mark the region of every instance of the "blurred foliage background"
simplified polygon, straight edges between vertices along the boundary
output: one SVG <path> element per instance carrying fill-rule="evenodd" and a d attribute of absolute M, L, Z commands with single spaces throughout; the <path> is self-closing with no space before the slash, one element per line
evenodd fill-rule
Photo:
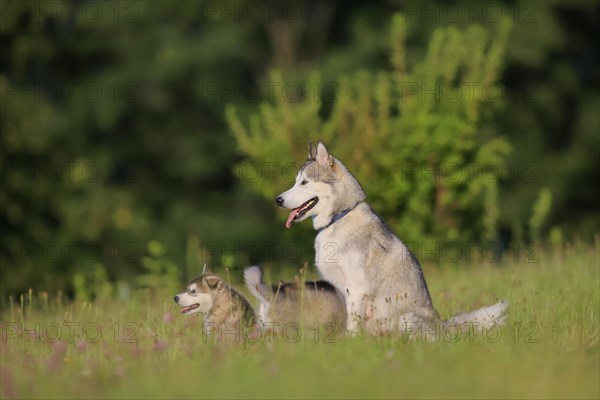
<path fill-rule="evenodd" d="M 312 261 L 312 229 L 308 223 L 284 230 L 285 212 L 276 209 L 272 198 L 289 187 L 306 154 L 306 141 L 322 139 L 363 183 L 370 202 L 403 239 L 418 243 L 491 241 L 506 249 L 514 242 L 590 240 L 599 230 L 600 191 L 596 181 L 600 159 L 598 36 L 600 6 L 592 1 L 478 1 L 474 2 L 414 1 L 349 2 L 333 1 L 10 1 L 0 0 L 0 298 L 32 288 L 90 297 L 115 289 L 122 295 L 130 285 L 174 287 L 200 272 L 205 262 L 218 271 L 227 266 L 236 276 L 248 263 L 297 268 Z M 475 164 L 493 168 L 493 178 L 465 178 Z M 453 179 L 456 169 L 442 170 L 448 165 L 458 166 L 464 179 Z"/>

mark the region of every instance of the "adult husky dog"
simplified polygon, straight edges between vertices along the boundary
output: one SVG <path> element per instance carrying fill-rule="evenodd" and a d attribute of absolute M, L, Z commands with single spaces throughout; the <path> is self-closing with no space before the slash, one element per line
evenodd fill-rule
<path fill-rule="evenodd" d="M 316 265 L 323 279 L 331 283 L 346 296 L 347 317 L 347 331 L 354 332 L 360 329 L 373 334 L 402 330 L 414 330 L 415 326 L 431 331 L 439 321 L 439 316 L 433 306 L 420 265 L 404 243 L 392 233 L 383 221 L 365 201 L 366 196 L 360 184 L 341 162 L 332 156 L 323 143 L 319 142 L 316 148 L 309 143 L 308 160 L 298 172 L 294 186 L 276 198 L 276 204 L 291 211 L 285 225 L 290 229 L 292 222 L 301 222 L 310 217 L 317 234 L 315 241 Z M 470 313 L 458 315 L 443 324 L 473 325 L 480 328 L 487 324 L 504 322 L 502 314 L 507 306 L 506 301 Z"/>

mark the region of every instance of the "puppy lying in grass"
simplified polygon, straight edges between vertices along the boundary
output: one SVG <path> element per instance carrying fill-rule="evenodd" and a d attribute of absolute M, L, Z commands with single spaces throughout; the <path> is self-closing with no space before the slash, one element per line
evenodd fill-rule
<path fill-rule="evenodd" d="M 182 307 L 180 313 L 188 315 L 199 313 L 204 314 L 204 333 L 216 331 L 214 329 L 229 331 L 239 330 L 252 325 L 255 321 L 255 313 L 246 298 L 229 286 L 225 282 L 220 276 L 210 273 L 204 273 L 190 282 L 186 291 L 178 294 L 174 298 L 175 302 Z"/>
<path fill-rule="evenodd" d="M 252 294 L 259 302 L 259 320 L 264 324 L 269 323 L 283 325 L 290 323 L 295 323 L 305 327 L 322 328 L 332 332 L 340 333 L 345 330 L 347 317 L 344 297 L 329 283 L 325 281 L 314 281 L 285 283 L 281 282 L 277 285 L 268 285 L 263 282 L 261 269 L 255 265 L 245 269 L 244 276 L 246 285 Z"/>

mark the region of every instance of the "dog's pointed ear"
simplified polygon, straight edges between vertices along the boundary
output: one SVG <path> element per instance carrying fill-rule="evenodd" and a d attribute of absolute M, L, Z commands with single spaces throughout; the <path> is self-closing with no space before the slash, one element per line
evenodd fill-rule
<path fill-rule="evenodd" d="M 208 268 L 206 262 L 203 267 L 202 275 L 203 274 L 208 274 L 212 273 L 212 272 L 209 267 Z"/>
<path fill-rule="evenodd" d="M 223 285 L 223 280 L 218 276 L 214 275 L 210 275 L 204 278 L 204 280 L 210 288 L 217 288 Z"/>
<path fill-rule="evenodd" d="M 309 140 L 308 145 L 308 156 L 307 160 L 310 161 L 314 161 L 316 157 L 316 149 L 314 145 Z"/>
<path fill-rule="evenodd" d="M 334 163 L 333 157 L 328 151 L 326 147 L 323 143 L 324 142 L 319 141 L 317 146 L 315 158 L 318 163 L 323 167 L 333 167 Z"/>

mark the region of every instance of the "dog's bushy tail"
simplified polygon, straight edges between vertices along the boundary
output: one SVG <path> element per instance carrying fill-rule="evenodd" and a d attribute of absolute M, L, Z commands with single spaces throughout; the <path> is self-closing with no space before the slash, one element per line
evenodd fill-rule
<path fill-rule="evenodd" d="M 262 278 L 262 273 L 261 269 L 257 266 L 249 266 L 244 271 L 244 277 L 245 283 L 248 288 L 254 297 L 256 297 L 262 305 L 270 305 L 271 301 L 272 293 L 269 293 L 269 289 L 266 284 L 263 283 Z"/>
<path fill-rule="evenodd" d="M 506 319 L 506 315 L 504 313 L 509 305 L 508 301 L 503 300 L 491 306 L 484 307 L 473 312 L 460 314 L 452 318 L 445 322 L 445 326 L 454 325 L 472 325 L 476 330 L 480 330 L 492 324 L 497 324 L 501 325 L 505 323 Z"/>

